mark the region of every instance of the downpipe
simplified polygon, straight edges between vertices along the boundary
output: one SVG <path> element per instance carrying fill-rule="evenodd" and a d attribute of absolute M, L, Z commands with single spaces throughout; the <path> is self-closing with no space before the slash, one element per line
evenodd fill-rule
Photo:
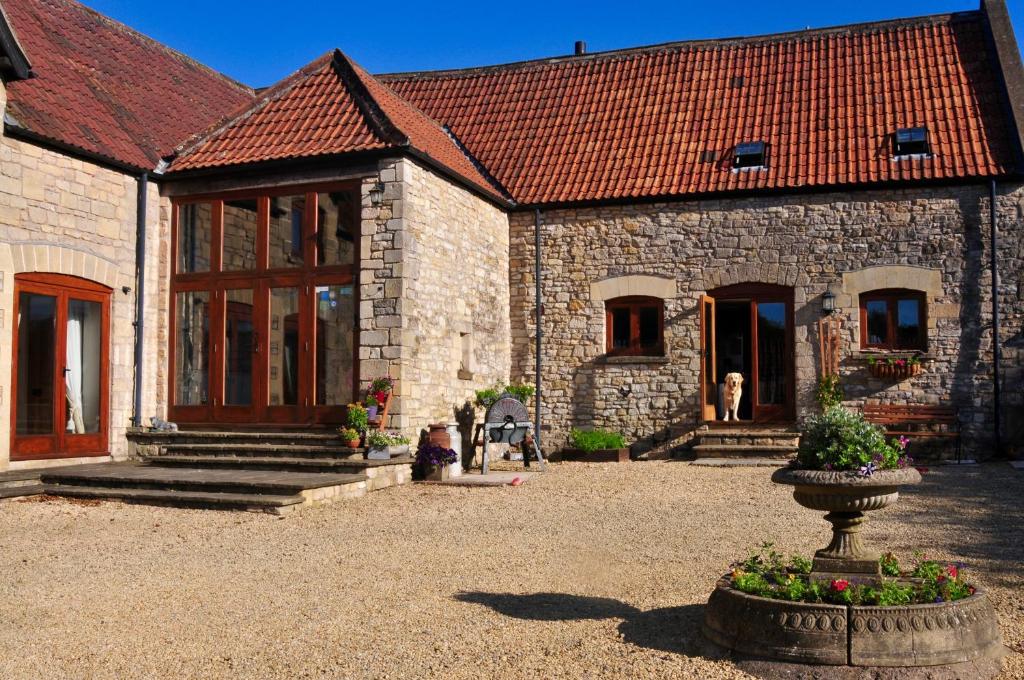
<path fill-rule="evenodd" d="M 136 264 L 136 305 L 134 326 L 135 330 L 134 357 L 134 387 L 132 424 L 136 427 L 142 427 L 142 391 L 143 381 L 142 370 L 144 353 L 145 311 L 145 265 L 146 251 L 148 175 L 145 171 L 138 177 L 137 184 Z"/>

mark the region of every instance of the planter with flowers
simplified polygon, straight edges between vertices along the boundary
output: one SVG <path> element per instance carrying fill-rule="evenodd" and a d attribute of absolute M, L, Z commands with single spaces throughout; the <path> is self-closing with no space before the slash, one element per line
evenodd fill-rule
<path fill-rule="evenodd" d="M 398 433 L 379 430 L 374 430 L 366 434 L 367 458 L 373 460 L 385 460 L 409 454 L 410 439 Z"/>
<path fill-rule="evenodd" d="M 823 511 L 833 526 L 833 540 L 811 560 L 797 556 L 787 561 L 769 545 L 734 566 L 718 583 L 705 610 L 703 632 L 712 642 L 745 655 L 773 661 L 846 666 L 893 667 L 945 666 L 943 673 L 964 677 L 989 678 L 998 674 L 1003 650 L 994 611 L 984 592 L 966 580 L 962 565 L 921 560 L 911 569 L 902 569 L 893 554 L 881 556 L 862 545 L 858 533 L 866 513 L 895 503 L 900 485 L 917 483 L 922 479 L 906 454 L 907 439 L 887 441 L 881 429 L 840 406 L 832 406 L 806 423 L 795 463 L 774 473 L 772 482 L 794 486 L 794 499 L 803 506 Z"/>
<path fill-rule="evenodd" d="M 869 372 L 875 377 L 880 379 L 901 381 L 919 374 L 922 370 L 922 364 L 919 356 L 915 354 L 904 356 L 894 356 L 878 357 L 872 356 L 868 358 L 868 364 Z"/>
<path fill-rule="evenodd" d="M 364 400 L 364 404 L 367 411 L 368 420 L 373 421 L 377 420 L 379 408 L 379 402 L 373 394 L 368 394 Z"/>
<path fill-rule="evenodd" d="M 427 481 L 444 481 L 449 479 L 451 466 L 458 460 L 457 453 L 452 449 L 444 447 L 426 440 L 417 450 L 415 460 L 416 465 L 422 472 Z"/>
<path fill-rule="evenodd" d="M 354 449 L 359 448 L 361 436 L 360 432 L 353 428 L 349 427 L 339 428 L 339 435 L 348 447 Z"/>
<path fill-rule="evenodd" d="M 371 421 L 375 421 L 386 414 L 385 406 L 394 388 L 394 380 L 388 376 L 382 376 L 372 379 L 370 383 L 365 401 L 367 407 L 376 406 L 369 418 Z"/>
<path fill-rule="evenodd" d="M 366 408 L 362 404 L 356 403 L 349 403 L 346 408 L 346 422 L 348 427 L 360 434 L 364 433 L 368 428 L 369 419 Z"/>

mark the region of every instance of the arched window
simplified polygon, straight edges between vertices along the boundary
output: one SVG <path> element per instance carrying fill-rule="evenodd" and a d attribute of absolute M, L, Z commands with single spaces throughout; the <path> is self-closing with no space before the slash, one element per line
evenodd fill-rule
<path fill-rule="evenodd" d="M 905 289 L 883 289 L 860 293 L 861 346 L 865 348 L 899 350 L 926 350 L 927 311 L 925 294 L 921 291 Z"/>
<path fill-rule="evenodd" d="M 635 356 L 664 356 L 663 330 L 664 326 L 664 300 L 654 297 L 630 296 L 606 300 L 606 353 L 611 356 L 630 355 Z"/>

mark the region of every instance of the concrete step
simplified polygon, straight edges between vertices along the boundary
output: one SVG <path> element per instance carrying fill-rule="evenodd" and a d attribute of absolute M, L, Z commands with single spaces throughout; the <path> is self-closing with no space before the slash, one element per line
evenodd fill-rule
<path fill-rule="evenodd" d="M 316 431 L 259 431 L 237 430 L 226 431 L 208 430 L 192 430 L 172 432 L 157 432 L 140 429 L 130 429 L 126 437 L 140 446 L 161 446 L 173 444 L 254 444 L 281 445 L 318 445 L 343 447 L 345 443 L 341 439 L 338 433 L 332 430 Z"/>
<path fill-rule="evenodd" d="M 365 474 L 312 473 L 304 472 L 278 472 L 243 470 L 221 470 L 201 468 L 175 468 L 149 465 L 127 464 L 105 464 L 86 466 L 58 473 L 43 473 L 40 480 L 46 485 L 55 485 L 118 487 L 144 489 L 168 489 L 204 491 L 223 493 L 279 493 L 288 494 L 299 493 L 305 490 L 360 482 L 366 479 Z"/>
<path fill-rule="evenodd" d="M 768 444 L 757 445 L 739 444 L 710 444 L 700 443 L 693 447 L 693 452 L 697 458 L 739 458 L 748 457 L 788 459 L 794 457 L 798 451 L 797 446 Z"/>
<path fill-rule="evenodd" d="M 359 473 L 369 468 L 412 463 L 412 458 L 406 457 L 383 460 L 368 460 L 359 458 L 297 457 L 285 456 L 239 455 L 191 455 L 165 454 L 144 458 L 149 465 L 172 467 L 225 468 L 264 471 L 280 470 L 285 471 Z"/>
<path fill-rule="evenodd" d="M 46 493 L 60 496 L 116 500 L 128 502 L 191 508 L 253 511 L 283 514 L 289 509 L 303 504 L 307 501 L 302 494 L 257 494 L 186 491 L 174 489 L 152 489 L 96 486 L 79 486 L 60 484 L 48 484 L 44 487 Z"/>
<path fill-rule="evenodd" d="M 0 499 L 5 499 L 23 497 L 36 495 L 43 493 L 44 487 L 36 478 L 35 483 L 0 487 Z"/>
<path fill-rule="evenodd" d="M 339 445 L 305 444 L 244 443 L 171 443 L 160 447 L 156 450 L 143 451 L 142 455 L 151 458 L 161 455 L 178 455 L 214 457 L 219 456 L 240 457 L 244 456 L 265 457 L 284 457 L 288 458 L 309 457 L 343 460 L 353 458 L 361 458 L 366 450 L 362 448 L 355 449 Z"/>

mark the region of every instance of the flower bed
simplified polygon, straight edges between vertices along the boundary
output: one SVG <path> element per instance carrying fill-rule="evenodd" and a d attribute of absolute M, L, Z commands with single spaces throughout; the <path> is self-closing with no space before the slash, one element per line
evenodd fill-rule
<path fill-rule="evenodd" d="M 903 570 L 892 553 L 881 556 L 880 565 L 882 574 L 888 578 L 877 586 L 853 583 L 844 579 L 835 579 L 828 582 L 815 582 L 810 579 L 811 561 L 800 556 L 792 556 L 788 562 L 768 544 L 763 544 L 761 551 L 751 554 L 746 560 L 733 564 L 728 580 L 731 587 L 742 592 L 764 598 L 811 603 L 884 607 L 956 601 L 973 595 L 977 589 L 964 579 L 963 564 L 945 564 L 921 558 L 912 569 Z"/>

